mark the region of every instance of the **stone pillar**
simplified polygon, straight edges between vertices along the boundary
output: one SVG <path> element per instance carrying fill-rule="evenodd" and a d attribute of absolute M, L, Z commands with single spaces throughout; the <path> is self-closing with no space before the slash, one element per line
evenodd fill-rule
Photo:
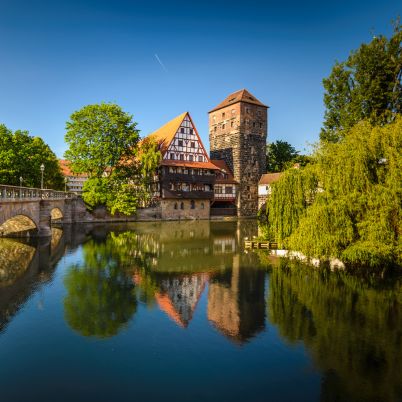
<path fill-rule="evenodd" d="M 40 237 L 50 237 L 51 235 L 51 212 L 52 208 L 51 201 L 44 200 L 40 200 L 39 203 L 39 219 L 38 232 L 37 236 Z"/>
<path fill-rule="evenodd" d="M 63 219 L 63 223 L 73 223 L 75 220 L 75 203 L 76 205 L 75 199 L 66 199 L 64 200 Z"/>

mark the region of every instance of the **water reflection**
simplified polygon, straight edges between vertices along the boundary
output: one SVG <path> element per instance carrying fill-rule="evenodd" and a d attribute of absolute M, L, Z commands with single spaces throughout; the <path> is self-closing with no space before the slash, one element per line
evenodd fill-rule
<path fill-rule="evenodd" d="M 292 343 L 302 341 L 312 355 L 315 365 L 323 374 L 320 400 L 324 402 L 341 401 L 399 401 L 402 394 L 402 285 L 400 278 L 380 278 L 370 275 L 363 277 L 340 272 L 317 270 L 283 262 L 271 274 L 268 308 L 270 322 L 277 325 L 283 338 Z"/>
<path fill-rule="evenodd" d="M 52 228 L 52 238 L 36 241 L 27 241 L 20 239 L 14 239 L 0 238 L 0 332 L 4 331 L 7 325 L 32 294 L 43 284 L 51 281 L 53 271 L 60 258 L 64 253 L 63 231 L 58 228 Z"/>
<path fill-rule="evenodd" d="M 66 322 L 76 331 L 85 336 L 93 336 L 102 338 L 116 335 L 119 331 L 131 318 L 136 310 L 136 297 L 132 280 L 124 265 L 120 263 L 121 254 L 119 247 L 115 247 L 114 236 L 103 242 L 91 240 L 83 244 L 83 258 L 81 263 L 72 265 L 69 269 L 64 281 L 67 293 L 64 303 Z"/>
<path fill-rule="evenodd" d="M 135 341 L 135 332 L 144 316 L 150 312 L 157 314 L 160 320 L 154 322 L 165 331 L 177 325 L 181 335 L 200 330 L 208 342 L 217 338 L 229 340 L 228 345 L 243 345 L 253 342 L 258 335 L 261 344 L 270 351 L 279 346 L 287 350 L 291 365 L 293 349 L 289 345 L 302 345 L 322 377 L 320 401 L 399 401 L 402 393 L 402 278 L 370 275 L 361 275 L 307 268 L 268 257 L 264 251 L 246 254 L 242 247 L 242 240 L 256 233 L 256 223 L 250 222 L 139 223 L 131 225 L 68 227 L 54 231 L 52 239 L 35 244 L 0 238 L 0 332 L 4 329 L 31 294 L 53 279 L 53 274 L 60 258 L 77 250 L 71 263 L 64 267 L 62 285 L 67 292 L 63 296 L 64 319 L 71 329 L 82 336 L 98 338 L 111 338 L 124 331 Z M 204 314 L 196 326 L 191 326 L 197 311 Z M 242 348 L 244 357 L 253 348 Z M 129 332 L 130 324 L 135 316 L 133 332 Z M 267 345 L 277 333 L 274 345 Z M 212 354 L 211 359 L 220 357 Z"/>

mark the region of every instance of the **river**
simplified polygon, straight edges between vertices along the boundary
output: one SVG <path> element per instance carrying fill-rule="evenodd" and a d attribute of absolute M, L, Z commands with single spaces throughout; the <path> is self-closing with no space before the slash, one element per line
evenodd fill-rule
<path fill-rule="evenodd" d="M 54 229 L 52 239 L 35 242 L 0 238 L 0 400 L 5 402 L 68 401 L 170 401 L 174 402 L 209 401 L 243 401 L 402 402 L 402 276 L 385 270 L 380 274 L 366 272 L 352 273 L 315 268 L 269 256 L 266 251 L 244 251 L 243 238 L 258 234 L 255 221 L 225 222 L 197 221 L 68 226 Z"/>

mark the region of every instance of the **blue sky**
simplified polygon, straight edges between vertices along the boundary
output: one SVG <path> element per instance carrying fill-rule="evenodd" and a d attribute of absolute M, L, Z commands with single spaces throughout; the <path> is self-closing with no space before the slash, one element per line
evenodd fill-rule
<path fill-rule="evenodd" d="M 87 104 L 102 102 L 116 102 L 133 115 L 142 135 L 146 135 L 185 110 L 190 112 L 205 144 L 208 149 L 208 111 L 225 98 L 230 93 L 245 87 L 263 102 L 270 105 L 268 141 L 286 140 L 302 152 L 307 144 L 317 140 L 324 113 L 322 79 L 328 75 L 335 60 L 344 60 L 351 50 L 370 40 L 373 34 L 392 34 L 391 19 L 402 13 L 402 2 L 394 0 L 336 1 L 189 1 L 145 1 L 99 0 L 41 1 L 0 0 L 0 122 L 12 129 L 23 129 L 42 137 L 60 157 L 66 148 L 64 141 L 65 124 L 72 112 Z"/>

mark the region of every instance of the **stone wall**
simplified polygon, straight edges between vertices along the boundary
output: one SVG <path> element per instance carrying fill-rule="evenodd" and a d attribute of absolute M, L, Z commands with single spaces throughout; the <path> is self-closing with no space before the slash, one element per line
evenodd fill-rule
<path fill-rule="evenodd" d="M 161 219 L 164 220 L 196 219 L 209 219 L 210 215 L 210 201 L 201 199 L 202 200 L 193 200 L 194 204 L 194 208 L 190 208 L 192 207 L 191 200 L 169 199 L 162 199 L 161 202 Z"/>
<path fill-rule="evenodd" d="M 261 176 L 266 170 L 267 112 L 266 107 L 241 102 L 209 113 L 209 131 L 211 155 L 211 159 L 224 159 L 233 172 L 235 180 L 239 181 L 237 205 L 239 216 L 256 216 L 258 211 L 258 182 Z"/>

